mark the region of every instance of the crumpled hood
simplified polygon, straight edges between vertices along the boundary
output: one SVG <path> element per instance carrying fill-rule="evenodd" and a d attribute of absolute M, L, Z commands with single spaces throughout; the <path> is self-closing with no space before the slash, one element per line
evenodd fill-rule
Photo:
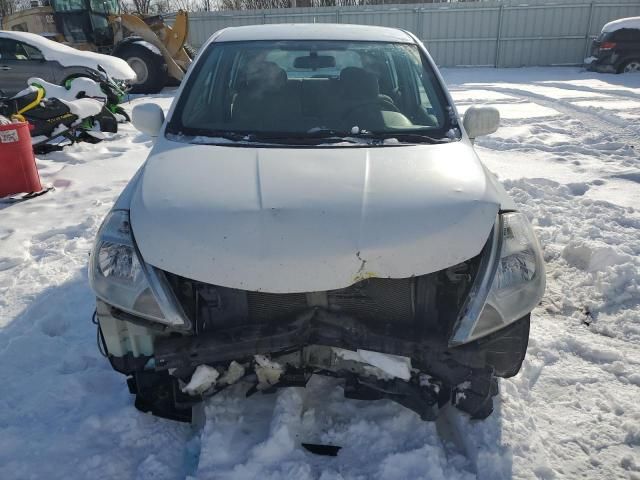
<path fill-rule="evenodd" d="M 484 169 L 470 146 L 462 142 L 439 145 L 357 148 L 249 148 L 184 144 L 160 139 L 139 178 L 131 199 L 132 228 L 143 259 L 154 266 L 188 278 L 233 288 L 274 292 L 307 292 L 343 288 L 369 276 L 401 278 L 429 273 L 454 265 L 478 254 L 486 241 L 505 194 Z"/>

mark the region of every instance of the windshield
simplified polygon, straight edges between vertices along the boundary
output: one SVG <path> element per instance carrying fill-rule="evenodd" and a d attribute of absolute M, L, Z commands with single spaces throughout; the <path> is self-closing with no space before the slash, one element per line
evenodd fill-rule
<path fill-rule="evenodd" d="M 388 138 L 410 135 L 415 142 L 422 135 L 427 139 L 445 138 L 450 122 L 449 110 L 445 97 L 432 69 L 416 45 L 376 42 L 325 41 L 253 41 L 211 44 L 204 52 L 182 93 L 168 127 L 168 133 L 192 136 L 224 137 L 234 139 L 233 135 L 244 135 L 244 139 L 314 139 L 352 135 Z"/>
<path fill-rule="evenodd" d="M 101 14 L 116 14 L 118 11 L 118 2 L 115 0 L 89 0 L 88 5 L 85 0 L 51 0 L 51 4 L 55 12 L 84 11 L 90 10 Z"/>

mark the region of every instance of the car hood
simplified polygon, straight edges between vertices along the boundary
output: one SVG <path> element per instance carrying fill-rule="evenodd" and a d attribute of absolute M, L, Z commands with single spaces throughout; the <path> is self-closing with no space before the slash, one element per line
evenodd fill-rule
<path fill-rule="evenodd" d="M 185 144 L 159 139 L 131 194 L 131 222 L 136 242 L 145 261 L 161 269 L 192 279 L 233 288 L 277 293 L 319 291 L 342 288 L 368 277 L 402 278 L 429 273 L 454 265 L 478 254 L 485 243 L 506 194 L 481 164 L 470 145 L 461 142 L 439 145 L 357 148 L 251 148 Z"/>

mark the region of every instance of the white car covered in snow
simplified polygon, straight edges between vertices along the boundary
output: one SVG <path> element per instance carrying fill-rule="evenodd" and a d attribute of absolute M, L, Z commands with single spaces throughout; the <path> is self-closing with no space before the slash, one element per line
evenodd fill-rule
<path fill-rule="evenodd" d="M 0 30 L 0 89 L 7 95 L 12 95 L 27 87 L 27 82 L 30 77 L 39 77 L 48 82 L 59 85 L 64 85 L 66 81 L 77 77 L 86 76 L 88 70 L 92 72 L 97 72 L 100 65 L 107 75 L 119 83 L 127 83 L 136 80 L 136 74 L 126 61 L 116 57 L 89 51 L 82 51 L 32 33 Z"/>
<path fill-rule="evenodd" d="M 364 399 L 390 398 L 417 412 L 424 419 L 433 419 L 447 402 L 479 419 L 491 414 L 498 378 L 518 373 L 528 344 L 530 313 L 542 297 L 546 280 L 541 249 L 528 221 L 474 152 L 473 139 L 498 129 L 499 115 L 492 107 L 471 107 L 461 122 L 436 66 L 419 40 L 409 32 L 379 27 L 317 24 L 238 27 L 218 31 L 205 45 L 179 91 L 166 120 L 160 107 L 150 102 L 134 108 L 134 124 L 156 140 L 148 160 L 125 189 L 99 230 L 90 263 L 90 283 L 97 297 L 97 317 L 103 346 L 113 367 L 127 376 L 139 409 L 186 421 L 192 404 L 236 382 L 247 382 L 254 391 L 305 385 L 312 373 L 343 377 L 345 396 Z"/>

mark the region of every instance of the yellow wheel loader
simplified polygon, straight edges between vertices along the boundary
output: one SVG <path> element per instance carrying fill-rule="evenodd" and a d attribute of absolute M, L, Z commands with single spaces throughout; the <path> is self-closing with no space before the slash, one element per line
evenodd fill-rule
<path fill-rule="evenodd" d="M 91 50 L 113 55 L 125 59 L 136 73 L 138 79 L 131 88 L 131 93 L 156 93 L 169 83 L 180 83 L 196 52 L 186 42 L 188 31 L 188 17 L 185 11 L 178 12 L 173 26 L 167 25 L 160 16 L 147 16 L 119 13 L 117 0 L 50 0 L 50 6 L 33 8 L 5 16 L 2 20 L 2 29 L 35 33 L 40 34 L 82 50 Z"/>

